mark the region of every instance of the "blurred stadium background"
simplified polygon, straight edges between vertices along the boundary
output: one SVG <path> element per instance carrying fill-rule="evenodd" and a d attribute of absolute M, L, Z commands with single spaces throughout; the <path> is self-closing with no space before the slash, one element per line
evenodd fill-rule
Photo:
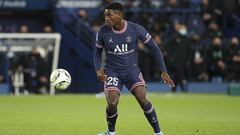
<path fill-rule="evenodd" d="M 52 135 L 69 134 L 73 135 L 77 134 L 86 135 L 95 134 L 105 128 L 104 123 L 104 99 L 96 99 L 94 94 L 102 92 L 102 85 L 96 77 L 93 62 L 93 55 L 95 48 L 95 33 L 104 22 L 102 11 L 105 5 L 113 0 L 0 0 L 0 95 L 9 95 L 0 97 L 0 134 L 7 135 L 33 135 L 48 134 Z M 162 83 L 159 71 L 151 53 L 143 44 L 139 42 L 139 64 L 148 85 L 148 90 L 158 111 L 163 127 L 167 134 L 176 135 L 236 135 L 240 134 L 239 126 L 240 122 L 239 97 L 226 95 L 240 95 L 240 0 L 121 0 L 125 7 L 126 19 L 143 25 L 152 35 L 162 51 L 170 74 L 177 81 L 178 89 L 171 89 Z M 136 105 L 131 96 L 127 95 L 120 104 L 123 117 L 119 118 L 119 133 L 133 135 L 139 131 L 138 135 L 145 135 L 151 131 L 138 109 L 133 109 Z M 41 96 L 50 94 L 49 75 L 52 70 L 58 68 L 63 68 L 69 71 L 72 77 L 72 83 L 66 91 L 56 91 L 57 97 Z M 11 95 L 33 95 L 29 96 L 15 97 Z M 70 93 L 75 95 L 59 95 L 63 93 Z M 185 94 L 170 94 L 177 91 Z M 125 87 L 123 93 L 127 93 Z M 75 93 L 81 93 L 76 96 Z"/>
<path fill-rule="evenodd" d="M 72 84 L 65 92 L 78 93 L 96 93 L 101 91 L 102 84 L 97 80 L 94 69 L 93 60 L 95 33 L 104 22 L 102 11 L 105 5 L 112 0 L 95 0 L 91 1 L 81 0 L 5 0 L 0 0 L 0 6 L 1 10 L 0 14 L 1 18 L 0 27 L 1 49 L 1 76 L 0 81 L 3 83 L 1 93 L 30 93 L 40 93 L 44 94 L 49 92 L 49 86 L 48 77 L 52 69 L 61 68 L 67 69 L 72 74 Z M 126 19 L 143 25 L 153 36 L 159 46 L 162 50 L 170 73 L 178 85 L 177 90 L 193 92 L 205 92 L 226 93 L 228 89 L 232 89 L 239 88 L 238 82 L 240 81 L 240 56 L 239 43 L 240 29 L 239 0 L 233 0 L 230 1 L 204 0 L 125 0 L 121 2 L 125 5 Z M 139 59 L 141 59 L 139 64 L 145 79 L 149 84 L 149 91 L 163 91 L 167 92 L 172 90 L 161 83 L 160 74 L 155 61 L 150 51 L 139 42 Z M 47 35 L 51 33 L 58 33 L 60 37 L 52 36 Z M 60 46 L 60 51 L 54 47 Z M 34 32 L 40 34 L 34 36 Z M 59 37 L 60 43 L 56 43 Z M 10 34 L 15 32 L 15 36 Z"/>

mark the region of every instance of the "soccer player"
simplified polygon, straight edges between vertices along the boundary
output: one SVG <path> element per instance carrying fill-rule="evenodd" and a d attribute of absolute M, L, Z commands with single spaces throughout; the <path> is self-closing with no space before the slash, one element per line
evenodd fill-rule
<path fill-rule="evenodd" d="M 143 110 L 146 117 L 149 122 L 153 128 L 155 133 L 154 135 L 163 135 L 160 129 L 158 121 L 156 112 L 153 106 L 149 100 L 146 95 L 146 85 L 141 72 L 138 66 L 137 53 L 137 49 L 138 39 L 145 43 L 147 47 L 151 49 L 156 59 L 160 66 L 161 76 L 165 83 L 174 88 L 174 84 L 168 74 L 161 51 L 156 44 L 149 33 L 141 26 L 135 23 L 124 20 L 123 15 L 123 5 L 117 2 L 113 2 L 106 6 L 104 11 L 105 21 L 106 24 L 102 26 L 96 36 L 96 42 L 95 65 L 97 75 L 100 80 L 104 82 L 104 89 L 107 101 L 106 113 L 106 117 L 108 126 L 108 130 L 105 132 L 97 135 L 116 135 L 115 128 L 116 121 L 118 116 L 117 107 L 119 100 L 121 90 L 124 84 L 128 89 L 135 97 Z M 103 47 L 106 52 L 106 64 L 104 69 L 101 68 L 102 54 Z"/>

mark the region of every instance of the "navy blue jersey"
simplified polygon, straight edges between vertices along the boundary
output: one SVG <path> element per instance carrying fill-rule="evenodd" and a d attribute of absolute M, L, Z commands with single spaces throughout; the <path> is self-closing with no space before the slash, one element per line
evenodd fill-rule
<path fill-rule="evenodd" d="M 139 38 L 143 43 L 144 43 L 149 46 L 150 49 L 153 50 L 153 55 L 154 53 L 160 65 L 160 69 L 163 71 L 166 71 L 166 69 L 164 61 L 160 50 L 155 43 L 152 38 L 150 34 L 141 26 L 135 23 L 129 21 L 125 21 L 125 26 L 121 31 L 117 31 L 112 28 L 105 25 L 102 26 L 96 36 L 96 47 L 101 50 L 103 47 L 106 51 L 106 69 L 118 70 L 131 69 L 132 67 L 136 67 L 138 65 L 137 54 L 137 48 Z M 95 62 L 96 70 L 100 68 L 101 62 L 101 58 L 100 60 L 101 55 L 96 55 L 95 58 Z"/>

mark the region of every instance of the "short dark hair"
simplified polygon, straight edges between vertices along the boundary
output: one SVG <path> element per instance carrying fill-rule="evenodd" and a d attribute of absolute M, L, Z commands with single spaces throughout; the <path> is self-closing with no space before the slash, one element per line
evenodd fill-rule
<path fill-rule="evenodd" d="M 117 2 L 113 2 L 109 4 L 105 7 L 105 9 L 112 10 L 118 10 L 123 12 L 124 10 L 123 5 L 121 3 Z"/>

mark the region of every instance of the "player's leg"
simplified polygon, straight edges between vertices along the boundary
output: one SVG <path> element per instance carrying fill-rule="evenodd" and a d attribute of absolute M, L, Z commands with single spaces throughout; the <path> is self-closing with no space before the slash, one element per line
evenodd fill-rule
<path fill-rule="evenodd" d="M 150 101 L 149 101 L 147 97 L 146 90 L 145 86 L 137 86 L 139 87 L 135 87 L 132 91 L 132 93 L 135 97 L 143 110 L 146 117 L 149 122 L 153 128 L 156 135 L 163 135 L 160 129 L 160 128 L 156 112 L 153 106 Z"/>
<path fill-rule="evenodd" d="M 110 91 L 105 91 L 106 98 L 107 102 L 106 113 L 106 117 L 108 128 L 108 130 L 106 132 L 98 134 L 99 135 L 116 135 L 115 131 L 115 127 L 116 121 L 118 116 L 117 107 L 119 101 L 120 93 L 116 90 L 108 90 Z"/>
<path fill-rule="evenodd" d="M 106 113 L 106 117 L 108 126 L 108 131 L 113 132 L 115 132 L 115 126 L 118 115 L 117 108 L 119 100 L 120 94 L 118 91 L 112 90 L 110 91 L 106 91 L 105 93 L 107 101 Z"/>
<path fill-rule="evenodd" d="M 97 135 L 115 135 L 115 126 L 118 115 L 117 108 L 119 100 L 120 95 L 120 91 L 122 87 L 122 83 L 121 81 L 114 72 L 107 71 L 106 73 L 108 77 L 106 83 L 105 81 L 104 89 L 107 102 L 106 112 L 106 116 L 108 128 L 108 131 L 107 131 L 103 133 Z"/>
<path fill-rule="evenodd" d="M 144 80 L 142 74 L 138 68 L 136 68 L 130 72 L 126 82 L 125 83 L 126 86 L 135 97 L 143 110 L 146 117 L 149 122 L 153 128 L 155 133 L 157 133 L 157 135 L 162 135 L 162 133 L 160 131 L 160 129 L 156 113 L 153 106 L 149 100 L 148 100 L 146 92 L 146 85 Z"/>

